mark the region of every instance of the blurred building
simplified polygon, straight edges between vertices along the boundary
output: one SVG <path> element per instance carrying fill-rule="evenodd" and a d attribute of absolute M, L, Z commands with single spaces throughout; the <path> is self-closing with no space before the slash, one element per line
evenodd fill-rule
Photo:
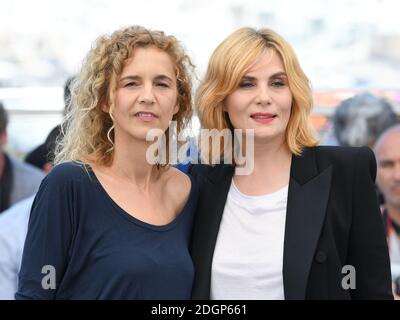
<path fill-rule="evenodd" d="M 148 0 L 144 2 L 136 0 L 89 0 L 84 2 L 77 0 L 40 0 L 33 2 L 24 0 L 2 2 L 0 38 L 0 98 L 11 113 L 10 129 L 11 145 L 17 152 L 23 152 L 44 139 L 48 132 L 60 118 L 63 107 L 62 95 L 55 99 L 55 91 L 61 91 L 66 77 L 77 72 L 81 61 L 95 39 L 101 34 L 110 32 L 125 25 L 141 24 L 154 29 L 161 29 L 178 37 L 184 44 L 197 66 L 197 72 L 200 78 L 205 71 L 210 54 L 220 41 L 238 27 L 245 26 L 273 28 L 289 40 L 297 53 L 304 70 L 310 79 L 315 93 L 315 110 L 312 123 L 322 131 L 334 107 L 342 100 L 362 91 L 367 91 L 385 96 L 399 110 L 400 100 L 400 26 L 398 19 L 400 4 L 397 0 L 305 0 L 301 1 L 291 0 L 272 1 L 264 0 L 245 1 L 241 0 L 174 0 L 166 1 Z M 22 90 L 21 95 L 10 98 L 9 88 L 27 88 L 34 92 L 31 97 Z M 29 140 L 22 136 L 20 130 L 28 126 L 32 132 Z"/>

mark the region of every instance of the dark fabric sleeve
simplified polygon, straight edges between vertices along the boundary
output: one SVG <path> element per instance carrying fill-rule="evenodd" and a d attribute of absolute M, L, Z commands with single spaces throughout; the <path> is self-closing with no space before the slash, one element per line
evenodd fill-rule
<path fill-rule="evenodd" d="M 15 295 L 16 299 L 54 299 L 68 263 L 68 253 L 72 239 L 72 213 L 73 209 L 72 188 L 72 181 L 68 181 L 66 172 L 59 172 L 56 167 L 43 181 L 36 196 L 32 206 L 27 235 L 25 243 L 19 279 L 18 291 Z M 54 273 L 48 270 L 54 266 L 55 276 L 55 289 L 50 288 L 44 289 L 42 285 L 42 280 L 46 277 L 45 282 L 47 285 L 51 284 L 50 276 Z"/>
<path fill-rule="evenodd" d="M 355 165 L 353 184 L 353 213 L 348 256 L 348 261 L 350 265 L 354 266 L 356 274 L 356 289 L 351 291 L 352 299 L 392 299 L 391 278 L 390 262 L 385 234 L 379 206 L 374 184 L 376 176 L 377 167 L 375 157 L 372 151 L 366 147 L 362 147 L 358 152 Z"/>

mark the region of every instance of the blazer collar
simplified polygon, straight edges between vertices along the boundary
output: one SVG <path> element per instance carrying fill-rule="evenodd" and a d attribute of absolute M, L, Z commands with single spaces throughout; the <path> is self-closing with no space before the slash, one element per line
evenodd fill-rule
<path fill-rule="evenodd" d="M 298 156 L 294 155 L 292 157 L 291 170 L 290 174 L 291 178 L 295 179 L 301 186 L 319 174 L 318 170 L 316 158 L 316 148 L 305 148 L 302 154 Z M 208 174 L 208 178 L 212 183 L 220 185 L 222 181 L 227 179 L 231 180 L 233 176 L 234 172 L 234 166 L 224 164 L 220 164 L 210 168 L 210 170 Z M 228 192 L 230 189 L 224 191 Z"/>

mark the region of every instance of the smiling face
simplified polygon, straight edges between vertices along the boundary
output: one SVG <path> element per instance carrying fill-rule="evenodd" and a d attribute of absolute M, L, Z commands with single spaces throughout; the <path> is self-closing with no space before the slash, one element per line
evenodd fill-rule
<path fill-rule="evenodd" d="M 118 81 L 115 96 L 115 106 L 112 112 L 115 124 L 115 141 L 124 138 L 132 138 L 141 140 L 145 140 L 147 132 L 152 128 L 156 128 L 166 131 L 173 116 L 178 112 L 179 108 L 177 101 L 178 94 L 176 77 L 174 70 L 174 65 L 169 55 L 165 52 L 153 46 L 152 47 L 140 48 L 135 49 L 133 57 L 126 62 Z"/>
<path fill-rule="evenodd" d="M 232 124 L 235 129 L 254 129 L 255 140 L 264 141 L 284 141 L 285 137 L 285 133 L 290 116 L 292 103 L 292 94 L 288 85 L 288 81 L 282 61 L 279 55 L 275 50 L 267 49 L 258 57 L 254 63 L 247 71 L 241 80 L 237 89 L 227 97 L 224 106 L 224 110 L 228 112 L 229 118 Z"/>

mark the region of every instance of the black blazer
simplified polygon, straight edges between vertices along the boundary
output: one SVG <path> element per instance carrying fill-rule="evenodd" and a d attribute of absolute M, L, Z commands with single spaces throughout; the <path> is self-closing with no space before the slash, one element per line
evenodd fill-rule
<path fill-rule="evenodd" d="M 290 175 L 284 243 L 283 270 L 283 280 L 285 299 L 392 299 L 390 264 L 386 240 L 374 183 L 376 175 L 376 162 L 373 152 L 366 147 L 358 148 L 328 147 L 305 148 L 302 156 L 293 156 Z M 195 276 L 192 299 L 210 299 L 211 266 L 220 223 L 234 171 L 232 165 L 193 165 L 189 171 L 197 178 L 199 185 L 199 200 L 193 230 L 191 245 L 191 252 L 195 268 Z M 342 280 L 349 272 L 342 269 L 346 265 L 354 266 L 356 273 L 356 289 L 346 289 L 342 288 Z"/>

